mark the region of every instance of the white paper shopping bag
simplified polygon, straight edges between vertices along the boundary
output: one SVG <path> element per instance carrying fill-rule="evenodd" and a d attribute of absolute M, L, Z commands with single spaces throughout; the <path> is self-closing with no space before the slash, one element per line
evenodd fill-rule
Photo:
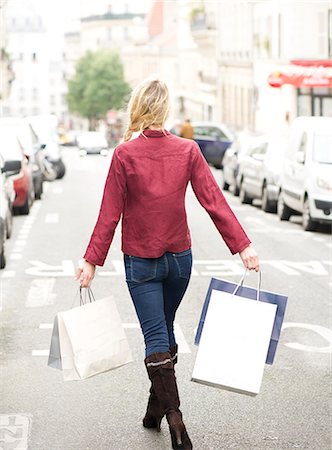
<path fill-rule="evenodd" d="M 192 376 L 192 380 L 198 382 L 239 392 L 254 395 L 259 393 L 276 312 L 276 305 L 258 301 L 253 301 L 227 292 L 212 290 L 211 296 L 200 341 Z"/>
<path fill-rule="evenodd" d="M 132 361 L 132 358 L 128 343 L 115 302 L 112 298 L 107 298 L 90 302 L 64 312 L 58 313 L 58 325 L 61 355 L 61 362 L 64 380 L 77 380 L 82 379 L 119 367 Z"/>

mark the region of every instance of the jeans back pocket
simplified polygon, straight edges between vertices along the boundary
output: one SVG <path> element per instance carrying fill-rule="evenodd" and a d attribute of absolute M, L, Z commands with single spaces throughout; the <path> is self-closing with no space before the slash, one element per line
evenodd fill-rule
<path fill-rule="evenodd" d="M 125 255 L 125 261 L 126 281 L 132 281 L 140 283 L 150 281 L 156 278 L 157 272 L 157 268 L 158 260 L 150 258 L 141 258 L 133 256 Z"/>
<path fill-rule="evenodd" d="M 179 277 L 182 278 L 189 279 L 191 274 L 192 266 L 192 253 L 191 248 L 187 250 L 179 253 L 174 253 L 172 254 L 173 256 L 179 272 Z"/>

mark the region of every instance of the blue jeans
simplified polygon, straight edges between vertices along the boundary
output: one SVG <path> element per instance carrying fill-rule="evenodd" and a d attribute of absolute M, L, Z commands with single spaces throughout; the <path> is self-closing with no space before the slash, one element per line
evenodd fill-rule
<path fill-rule="evenodd" d="M 127 283 L 136 311 L 144 337 L 146 357 L 157 352 L 168 352 L 170 348 L 176 345 L 173 326 L 176 312 L 184 295 L 188 285 L 190 277 L 192 265 L 192 255 L 191 248 L 187 250 L 179 253 L 166 253 L 159 258 L 154 259 L 150 258 L 142 258 L 126 255 L 124 255 L 126 278 Z"/>

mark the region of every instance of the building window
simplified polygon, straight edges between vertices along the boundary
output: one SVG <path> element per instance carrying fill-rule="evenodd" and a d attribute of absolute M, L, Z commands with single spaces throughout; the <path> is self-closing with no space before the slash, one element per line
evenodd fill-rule
<path fill-rule="evenodd" d="M 328 57 L 331 58 L 332 58 L 332 9 L 329 9 L 328 12 Z"/>
<path fill-rule="evenodd" d="M 322 11 L 318 13 L 318 50 L 319 56 L 324 57 L 326 56 L 327 50 L 326 46 L 327 42 L 326 37 L 328 36 L 327 27 L 328 25 L 326 19 L 326 12 Z"/>
<path fill-rule="evenodd" d="M 55 97 L 56 96 L 52 95 L 50 97 L 50 105 L 53 106 L 55 105 Z"/>
<path fill-rule="evenodd" d="M 32 61 L 35 62 L 37 61 L 37 55 L 34 51 L 34 53 L 32 53 Z"/>

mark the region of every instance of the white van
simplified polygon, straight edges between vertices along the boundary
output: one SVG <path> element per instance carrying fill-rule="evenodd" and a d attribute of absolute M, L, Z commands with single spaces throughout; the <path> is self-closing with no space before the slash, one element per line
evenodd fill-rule
<path fill-rule="evenodd" d="M 303 220 L 303 228 L 307 231 L 314 231 L 318 224 L 326 222 L 332 223 L 332 216 L 331 212 L 332 204 L 332 118 L 322 117 L 299 117 L 294 120 L 291 128 L 291 132 L 280 178 L 280 193 L 278 199 L 278 215 L 281 220 L 289 220 L 290 216 L 302 214 Z"/>

